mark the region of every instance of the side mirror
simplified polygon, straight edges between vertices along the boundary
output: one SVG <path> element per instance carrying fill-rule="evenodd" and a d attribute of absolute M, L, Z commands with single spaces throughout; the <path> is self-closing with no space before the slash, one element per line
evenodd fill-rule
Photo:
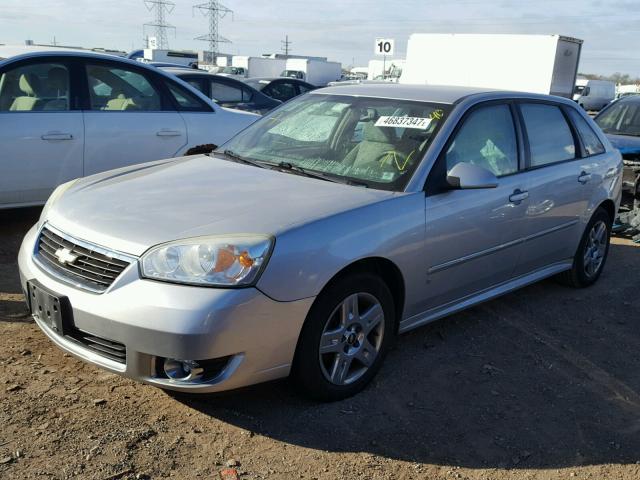
<path fill-rule="evenodd" d="M 456 164 L 447 174 L 447 182 L 453 189 L 477 189 L 496 188 L 498 185 L 498 179 L 493 173 L 484 168 L 468 163 L 461 162 Z"/>

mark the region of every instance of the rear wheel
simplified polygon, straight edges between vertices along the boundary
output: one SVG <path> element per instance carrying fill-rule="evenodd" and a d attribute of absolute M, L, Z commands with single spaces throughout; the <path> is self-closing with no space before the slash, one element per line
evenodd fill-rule
<path fill-rule="evenodd" d="M 292 373 L 297 385 L 308 395 L 319 400 L 330 401 L 346 398 L 362 390 L 378 371 L 387 352 L 395 337 L 395 318 L 393 298 L 386 284 L 378 276 L 367 274 L 357 274 L 340 279 L 318 296 L 308 316 L 300 336 Z"/>
<path fill-rule="evenodd" d="M 563 273 L 560 277 L 562 283 L 578 288 L 586 287 L 591 285 L 597 281 L 601 274 L 607 259 L 612 225 L 612 220 L 606 210 L 600 207 L 596 211 L 587 225 L 577 251 L 574 257 L 572 269 Z"/>

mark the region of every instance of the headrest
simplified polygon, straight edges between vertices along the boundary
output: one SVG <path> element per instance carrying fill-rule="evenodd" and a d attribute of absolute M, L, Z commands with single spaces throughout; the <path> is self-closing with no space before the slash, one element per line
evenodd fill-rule
<path fill-rule="evenodd" d="M 49 70 L 47 75 L 50 84 L 57 88 L 62 89 L 67 87 L 68 77 L 66 69 L 59 67 L 54 67 Z"/>
<path fill-rule="evenodd" d="M 39 85 L 38 83 L 38 79 L 35 75 L 31 74 L 21 74 L 19 78 L 19 88 L 22 92 L 28 96 L 36 96 L 36 91 Z"/>
<path fill-rule="evenodd" d="M 364 125 L 363 134 L 363 138 L 365 141 L 381 143 L 393 143 L 394 129 L 387 127 L 377 127 L 373 122 L 369 122 Z"/>

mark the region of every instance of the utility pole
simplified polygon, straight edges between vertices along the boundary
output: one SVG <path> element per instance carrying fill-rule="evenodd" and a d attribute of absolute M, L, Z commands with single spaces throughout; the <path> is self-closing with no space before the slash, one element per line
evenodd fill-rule
<path fill-rule="evenodd" d="M 220 43 L 232 43 L 226 38 L 219 35 L 219 21 L 229 13 L 233 15 L 233 11 L 229 9 L 216 0 L 210 0 L 206 2 L 199 4 L 193 6 L 194 11 L 197 10 L 209 19 L 209 30 L 208 34 L 196 37 L 195 40 L 207 41 L 209 44 L 209 50 L 211 57 L 210 64 L 215 66 Z"/>
<path fill-rule="evenodd" d="M 287 34 L 284 41 L 281 41 L 281 49 L 284 53 L 286 57 L 288 57 L 290 52 L 290 45 L 293 43 L 289 41 L 288 36 Z"/>
<path fill-rule="evenodd" d="M 147 45 L 144 45 L 148 48 L 148 40 L 149 36 L 144 33 L 145 27 L 153 27 L 155 31 L 155 35 L 158 49 L 168 49 L 169 46 L 167 34 L 167 30 L 173 29 L 175 34 L 175 27 L 172 25 L 166 22 L 166 16 L 171 13 L 175 7 L 175 3 L 167 0 L 143 0 L 145 5 L 149 11 L 154 11 L 155 14 L 154 23 L 145 23 L 143 26 L 143 35 L 147 40 Z"/>

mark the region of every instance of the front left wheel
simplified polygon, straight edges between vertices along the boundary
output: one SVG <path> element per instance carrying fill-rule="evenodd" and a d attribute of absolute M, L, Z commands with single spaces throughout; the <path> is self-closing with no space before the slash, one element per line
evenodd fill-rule
<path fill-rule="evenodd" d="M 321 401 L 333 401 L 351 396 L 362 390 L 377 373 L 390 346 L 395 338 L 396 322 L 393 298 L 386 284 L 379 277 L 369 274 L 356 274 L 340 278 L 319 295 L 311 309 L 301 333 L 292 370 L 292 375 L 296 383 L 308 395 Z"/>

